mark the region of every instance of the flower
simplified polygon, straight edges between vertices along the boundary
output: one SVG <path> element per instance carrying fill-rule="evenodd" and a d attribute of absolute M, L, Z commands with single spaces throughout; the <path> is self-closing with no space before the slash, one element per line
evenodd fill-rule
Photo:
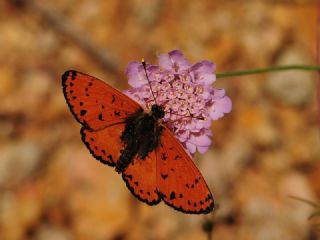
<path fill-rule="evenodd" d="M 135 61 L 128 64 L 126 74 L 129 80 L 129 84 L 132 88 L 123 92 L 139 103 L 146 109 L 150 109 L 155 102 L 150 85 L 156 98 L 157 104 L 165 106 L 165 115 L 163 119 L 169 129 L 174 133 L 176 137 L 188 151 L 192 155 L 197 151 L 204 154 L 212 143 L 211 139 L 212 133 L 210 129 L 212 121 L 220 118 L 231 111 L 232 103 L 229 97 L 225 96 L 225 90 L 212 87 L 212 84 L 216 81 L 215 70 L 215 66 L 212 62 L 205 60 L 194 64 L 190 64 L 179 50 L 174 50 L 166 54 L 159 55 L 159 65 L 146 64 L 146 71 L 150 82 L 149 86 L 143 66 L 140 62 Z"/>

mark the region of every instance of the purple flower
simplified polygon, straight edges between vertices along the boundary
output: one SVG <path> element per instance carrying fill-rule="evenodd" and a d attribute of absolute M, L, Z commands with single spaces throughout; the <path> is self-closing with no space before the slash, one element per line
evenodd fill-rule
<path fill-rule="evenodd" d="M 172 131 L 189 153 L 193 154 L 197 151 L 201 153 L 205 153 L 212 143 L 211 138 L 212 134 L 210 129 L 212 121 L 220 118 L 231 111 L 232 105 L 231 99 L 225 95 L 224 89 L 218 89 L 211 86 L 216 81 L 215 70 L 215 66 L 212 62 L 205 60 L 194 64 L 190 64 L 179 50 L 174 50 L 166 54 L 159 55 L 159 66 L 147 64 L 146 69 L 150 83 L 158 104 L 165 106 L 165 116 L 163 120 L 168 128 Z M 129 80 L 129 84 L 132 88 L 123 92 L 139 103 L 146 109 L 150 109 L 155 102 L 146 77 L 142 63 L 134 61 L 128 64 L 126 72 Z"/>

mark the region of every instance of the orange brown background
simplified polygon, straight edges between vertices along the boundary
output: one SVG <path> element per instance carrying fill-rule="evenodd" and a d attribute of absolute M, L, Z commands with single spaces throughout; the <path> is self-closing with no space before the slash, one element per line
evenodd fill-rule
<path fill-rule="evenodd" d="M 318 220 L 308 221 L 308 217 L 315 209 L 307 204 L 288 197 L 293 196 L 318 202 L 320 195 L 320 151 L 316 96 L 316 74 L 298 71 L 218 79 L 215 85 L 226 89 L 227 95 L 233 100 L 233 110 L 223 118 L 213 123 L 214 143 L 208 153 L 196 156 L 195 161 L 206 179 L 220 207 L 208 217 L 181 214 L 162 204 L 151 208 L 132 197 L 121 178 L 116 172 L 94 160 L 80 139 L 79 127 L 69 111 L 62 93 L 60 76 L 65 70 L 74 69 L 93 75 L 120 89 L 128 88 L 124 71 L 128 62 L 144 58 L 149 62 L 156 63 L 157 55 L 179 48 L 192 63 L 206 58 L 216 63 L 218 72 L 288 64 L 315 64 L 317 6 L 315 1 L 217 1 L 203 0 L 199 1 L 137 0 L 121 1 L 77 0 L 34 1 L 5 0 L 0 2 L 0 239 L 8 240 L 25 239 L 41 239 L 58 240 L 83 239 L 208 239 L 201 224 L 207 219 L 213 220 L 212 239 L 268 240 L 297 239 L 317 239 L 319 232 L 314 225 Z"/>

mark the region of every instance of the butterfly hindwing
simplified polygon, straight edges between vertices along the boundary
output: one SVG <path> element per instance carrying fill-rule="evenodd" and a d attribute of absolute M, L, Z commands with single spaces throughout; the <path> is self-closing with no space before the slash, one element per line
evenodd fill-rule
<path fill-rule="evenodd" d="M 123 149 L 124 145 L 120 139 L 122 133 L 125 127 L 125 123 L 119 123 L 121 124 L 116 124 L 108 126 L 103 129 L 94 131 L 95 130 L 88 129 L 82 126 L 81 133 L 82 139 L 92 155 L 97 159 L 103 163 L 111 166 L 115 166 L 116 161 L 118 160 Z"/>
<path fill-rule="evenodd" d="M 93 130 L 101 129 L 108 125 L 122 121 L 129 115 L 136 111 L 140 108 L 139 104 L 134 101 L 119 91 L 102 81 L 96 78 L 77 71 L 70 70 L 65 72 L 62 77 L 63 91 L 68 104 L 71 111 L 79 123 Z"/>
<path fill-rule="evenodd" d="M 157 189 L 156 167 L 156 163 L 155 158 L 156 160 L 155 152 L 151 152 L 146 158 L 142 160 L 137 157 L 134 159 L 123 173 L 123 178 L 127 186 L 134 196 L 135 196 L 140 200 L 150 205 L 154 205 L 160 202 L 161 200 L 158 194 Z"/>
<path fill-rule="evenodd" d="M 156 149 L 157 157 L 157 187 L 162 199 L 167 205 L 171 206 L 177 210 L 187 213 L 207 213 L 211 212 L 214 206 L 214 203 L 212 195 L 203 177 L 193 162 L 189 154 L 185 151 L 183 147 L 168 129 L 164 128 L 161 138 L 160 146 Z"/>

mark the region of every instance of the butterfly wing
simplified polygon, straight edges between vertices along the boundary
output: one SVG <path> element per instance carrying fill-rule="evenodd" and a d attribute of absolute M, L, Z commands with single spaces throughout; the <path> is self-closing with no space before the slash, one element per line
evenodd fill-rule
<path fill-rule="evenodd" d="M 92 130 L 99 130 L 111 124 L 122 122 L 129 115 L 135 112 L 140 108 L 139 104 L 134 101 L 124 94 L 102 81 L 96 78 L 77 71 L 70 70 L 65 72 L 62 76 L 63 93 L 70 109 L 77 121 L 86 127 Z"/>
<path fill-rule="evenodd" d="M 214 207 L 214 203 L 212 195 L 203 177 L 193 162 L 189 154 L 185 151 L 183 147 L 169 130 L 170 129 L 164 128 L 161 138 L 160 146 L 156 149 L 157 169 L 157 185 L 159 194 L 165 203 L 177 210 L 187 213 L 193 213 L 197 214 L 204 213 L 208 213 L 212 211 Z"/>
<path fill-rule="evenodd" d="M 161 200 L 157 191 L 156 156 L 155 152 L 153 150 L 146 158 L 142 160 L 137 157 L 134 159 L 123 173 L 123 178 L 127 186 L 134 196 L 135 196 L 140 200 L 150 205 L 158 204 Z"/>
<path fill-rule="evenodd" d="M 111 125 L 103 129 L 95 131 L 84 127 L 81 128 L 81 132 L 82 140 L 85 144 L 91 153 L 95 158 L 101 162 L 110 166 L 115 166 L 115 164 L 119 158 L 122 150 L 123 150 L 124 146 L 123 142 L 120 139 L 122 133 L 125 127 L 125 123 L 118 123 L 120 124 Z"/>

